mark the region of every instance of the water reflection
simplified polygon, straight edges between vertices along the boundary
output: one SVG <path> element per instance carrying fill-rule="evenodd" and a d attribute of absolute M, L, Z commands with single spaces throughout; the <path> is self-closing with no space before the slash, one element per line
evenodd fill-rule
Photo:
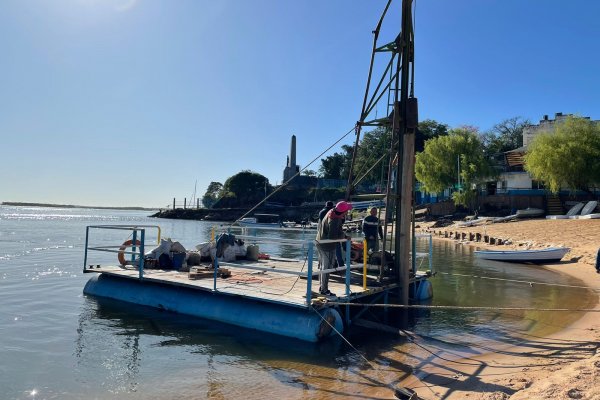
<path fill-rule="evenodd" d="M 418 310 L 410 316 L 410 329 L 416 334 L 414 343 L 401 336 L 357 329 L 347 333 L 351 347 L 339 339 L 313 344 L 199 319 L 102 299 L 86 298 L 79 318 L 75 351 L 77 367 L 85 375 L 80 379 L 98 382 L 98 393 L 105 389 L 129 398 L 166 398 L 191 399 L 200 397 L 221 398 L 243 397 L 256 398 L 260 394 L 265 398 L 320 398 L 354 396 L 366 398 L 390 398 L 390 387 L 415 374 L 420 375 L 434 364 L 439 367 L 446 362 L 492 351 L 497 353 L 508 352 L 511 345 L 524 344 L 538 351 L 561 351 L 564 346 L 579 347 L 587 345 L 546 340 L 541 336 L 565 326 L 579 317 L 576 313 L 552 313 L 537 311 Z M 432 281 L 435 290 L 431 305 L 567 308 L 587 307 L 595 301 L 595 295 L 588 290 L 552 285 L 556 283 L 582 285 L 577 281 L 540 267 L 475 260 L 470 248 L 440 241 L 434 245 L 434 270 L 440 272 Z M 271 251 L 285 257 L 297 256 L 297 247 L 282 245 Z M 388 316 L 387 324 L 396 325 L 401 317 L 393 309 Z M 297 238 L 298 233 L 282 231 L 276 235 L 285 238 Z M 370 310 L 367 315 L 381 322 L 386 322 L 378 312 Z M 449 376 L 431 374 L 425 381 L 432 382 Z M 191 241 L 199 232 L 190 226 L 186 231 Z M 417 251 L 428 251 L 421 242 Z M 475 369 L 483 364 L 471 360 Z M 449 366 L 443 373 L 453 375 Z"/>

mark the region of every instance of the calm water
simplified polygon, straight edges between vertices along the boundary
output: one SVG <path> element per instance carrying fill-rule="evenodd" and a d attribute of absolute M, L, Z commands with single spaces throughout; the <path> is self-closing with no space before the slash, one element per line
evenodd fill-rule
<path fill-rule="evenodd" d="M 401 338 L 370 332 L 356 332 L 348 337 L 360 353 L 338 339 L 313 345 L 231 327 L 211 322 L 83 296 L 82 290 L 89 276 L 81 273 L 86 224 L 160 224 L 164 236 L 173 237 L 189 248 L 207 239 L 212 225 L 204 222 L 147 219 L 147 212 L 103 210 L 11 207 L 0 205 L 0 399 L 160 399 L 235 398 L 256 399 L 345 398 L 349 396 L 372 398 L 392 398 L 390 387 L 429 362 L 440 362 L 431 353 L 451 357 L 519 341 L 524 334 L 533 335 L 557 330 L 579 317 L 576 313 L 557 315 L 541 312 L 504 312 L 442 311 L 422 312 L 413 317 L 412 330 L 419 335 L 418 346 Z M 579 281 L 535 267 L 509 265 L 501 263 L 474 263 L 470 249 L 441 241 L 434 246 L 434 269 L 440 272 L 434 279 L 434 304 L 465 305 L 563 307 L 589 307 L 596 297 L 586 290 L 554 286 L 532 285 L 509 281 L 473 278 L 477 276 L 582 285 Z M 99 238 L 101 244 L 117 244 L 126 239 L 121 233 L 112 232 Z M 293 257 L 295 249 L 271 247 L 260 250 Z M 114 254 L 102 254 L 97 262 L 117 261 Z M 423 241 L 419 251 L 427 250 Z"/>

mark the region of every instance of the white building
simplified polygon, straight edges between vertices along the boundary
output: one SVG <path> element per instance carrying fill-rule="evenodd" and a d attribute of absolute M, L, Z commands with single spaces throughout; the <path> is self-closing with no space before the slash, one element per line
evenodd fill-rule
<path fill-rule="evenodd" d="M 523 157 L 525 154 L 528 146 L 539 133 L 553 133 L 557 125 L 563 122 L 569 117 L 575 115 L 571 114 L 564 114 L 560 112 L 555 113 L 555 119 L 550 119 L 545 115 L 538 125 L 530 125 L 524 128 L 523 133 L 523 146 L 505 153 L 505 158 L 507 170 L 500 174 L 497 184 L 497 194 L 516 192 L 515 191 L 526 193 L 533 190 L 543 189 L 543 185 L 539 182 L 533 180 L 529 174 L 524 169 Z M 582 117 L 589 120 L 591 117 Z M 599 124 L 600 121 L 593 121 Z"/>

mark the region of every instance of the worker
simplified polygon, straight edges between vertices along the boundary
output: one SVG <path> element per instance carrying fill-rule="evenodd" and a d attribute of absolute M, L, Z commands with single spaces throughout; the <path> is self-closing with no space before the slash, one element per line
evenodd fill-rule
<path fill-rule="evenodd" d="M 378 209 L 376 207 L 372 207 L 369 211 L 369 215 L 364 218 L 362 224 L 362 230 L 365 238 L 367 242 L 367 247 L 368 251 L 378 251 L 379 249 L 378 239 L 383 239 L 383 232 L 382 228 L 379 223 L 379 218 L 377 217 L 377 213 Z"/>
<path fill-rule="evenodd" d="M 336 247 L 337 243 L 320 243 L 321 240 L 331 240 L 342 239 L 346 237 L 343 230 L 343 223 L 348 211 L 352 209 L 352 204 L 345 201 L 339 201 L 334 208 L 330 210 L 319 224 L 316 238 L 317 242 L 317 248 L 319 255 L 319 270 L 326 270 L 331 269 L 335 266 L 336 260 Z M 326 296 L 336 296 L 328 288 L 329 273 L 319 275 L 319 293 Z"/>

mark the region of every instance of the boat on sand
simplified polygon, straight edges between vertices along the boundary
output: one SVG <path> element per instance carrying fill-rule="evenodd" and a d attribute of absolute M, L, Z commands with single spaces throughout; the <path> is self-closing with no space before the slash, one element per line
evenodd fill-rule
<path fill-rule="evenodd" d="M 507 262 L 524 263 L 548 263 L 560 261 L 570 250 L 570 248 L 564 247 L 555 247 L 551 248 L 530 250 L 505 250 L 501 251 L 495 250 L 484 250 L 474 251 L 475 257 L 483 259 Z"/>

